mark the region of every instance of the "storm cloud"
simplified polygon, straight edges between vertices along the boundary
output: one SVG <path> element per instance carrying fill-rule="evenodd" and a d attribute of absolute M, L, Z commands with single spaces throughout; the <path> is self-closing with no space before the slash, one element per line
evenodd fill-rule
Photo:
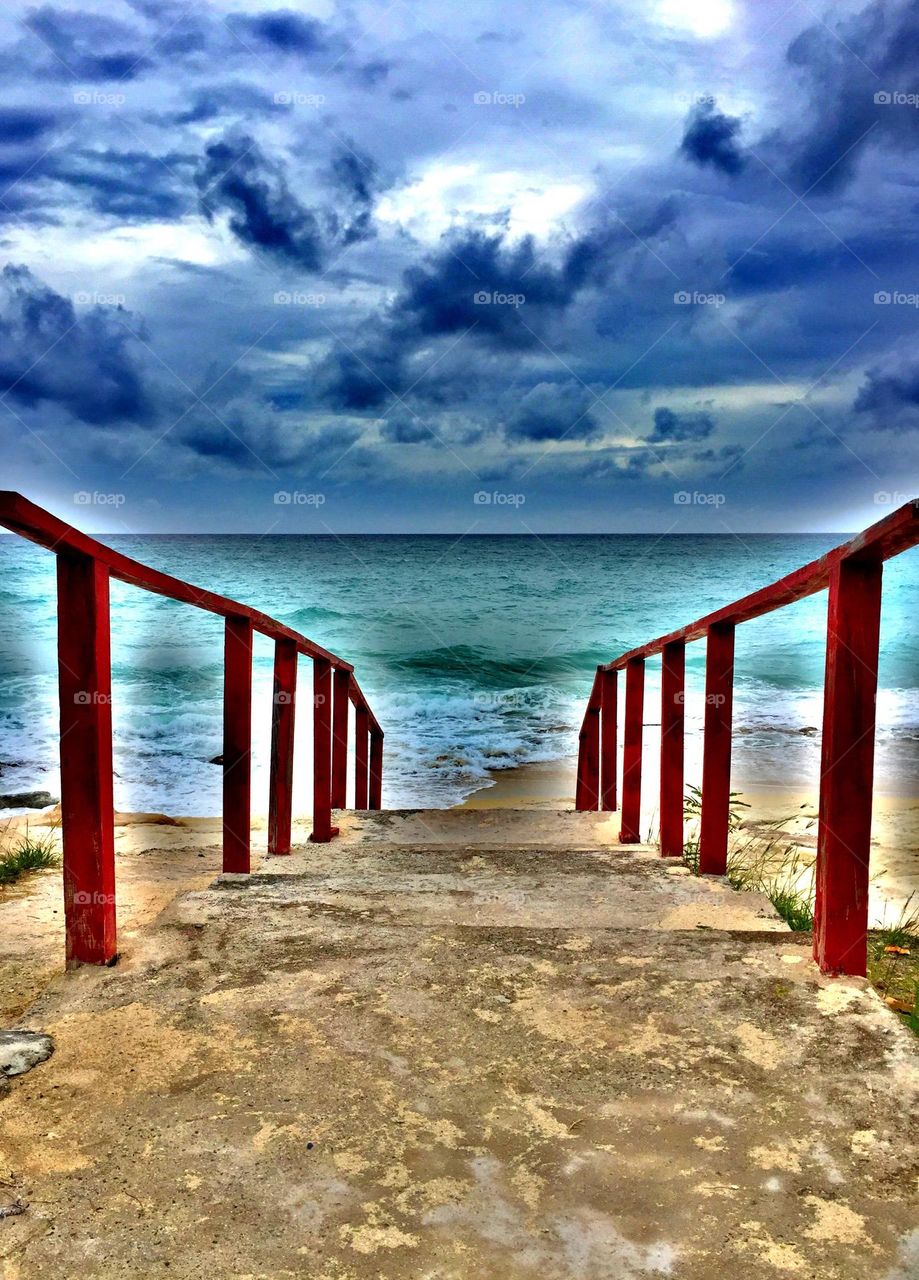
<path fill-rule="evenodd" d="M 680 149 L 682 154 L 700 165 L 709 165 L 730 175 L 737 175 L 744 166 L 745 161 L 739 139 L 741 124 L 740 118 L 728 116 L 717 110 L 715 103 L 703 102 L 694 107 L 687 121 Z"/>
<path fill-rule="evenodd" d="M 154 416 L 155 406 L 144 379 L 141 359 L 131 332 L 121 320 L 119 306 L 97 305 L 78 311 L 73 302 L 41 282 L 25 267 L 7 265 L 0 274 L 0 393 L 29 408 L 46 402 L 60 405 L 75 418 L 92 425 L 110 426 L 128 422 L 147 422 Z"/>
<path fill-rule="evenodd" d="M 654 528 L 711 517 L 703 507 L 673 512 L 672 491 L 746 470 L 737 506 L 763 523 L 802 529 L 826 511 L 830 520 L 919 462 L 919 379 L 911 353 L 915 320 L 914 156 L 919 134 L 919 2 L 844 0 L 825 16 L 794 9 L 768 29 L 752 0 L 719 7 L 719 31 L 701 35 L 690 5 L 578 9 L 550 0 L 536 25 L 514 11 L 482 23 L 461 9 L 421 0 L 384 24 L 336 5 L 310 13 L 292 4 L 131 0 L 90 8 L 12 0 L 0 15 L 7 106 L 0 113 L 0 208 L 7 270 L 0 280 L 0 395 L 73 468 L 91 457 L 104 477 L 129 473 L 165 504 L 182 502 L 170 478 L 189 470 L 213 497 L 239 476 L 294 481 L 321 456 L 361 528 L 388 509 L 460 528 L 470 474 L 542 484 L 546 511 L 604 527 L 611 511 Z M 7 413 L 11 457 L 36 467 L 34 442 Z M 546 60 L 544 29 L 570 33 Z M 538 499 L 528 491 L 527 516 L 539 522 Z"/>

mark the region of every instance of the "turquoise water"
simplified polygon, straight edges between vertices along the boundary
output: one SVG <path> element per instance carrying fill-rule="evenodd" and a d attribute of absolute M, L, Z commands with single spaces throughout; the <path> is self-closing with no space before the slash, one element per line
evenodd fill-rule
<path fill-rule="evenodd" d="M 838 536 L 725 536 L 319 537 L 182 536 L 110 537 L 108 542 L 140 560 L 256 606 L 350 660 L 387 734 L 385 805 L 448 805 L 484 783 L 489 770 L 570 757 L 594 665 L 774 579 L 843 540 Z M 113 587 L 113 659 L 117 807 L 210 815 L 220 810 L 220 770 L 208 761 L 221 750 L 222 620 L 116 583 Z M 821 595 L 740 628 L 737 643 L 735 774 L 739 780 L 795 785 L 817 776 L 821 698 L 826 597 Z M 54 556 L 15 537 L 0 539 L 0 790 L 57 789 Z M 877 771 L 881 788 L 913 792 L 919 758 L 919 555 L 910 552 L 886 566 Z M 265 811 L 272 645 L 262 639 L 255 655 L 254 808 Z M 690 732 L 700 725 L 704 645 L 689 646 L 687 712 Z M 308 812 L 309 742 L 307 717 L 301 716 L 295 804 Z M 651 663 L 646 720 L 656 720 L 657 663 Z"/>

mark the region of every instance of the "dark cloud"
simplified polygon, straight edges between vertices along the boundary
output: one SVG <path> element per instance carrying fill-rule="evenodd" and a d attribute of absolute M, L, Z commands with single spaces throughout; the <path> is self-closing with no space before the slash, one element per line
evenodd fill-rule
<path fill-rule="evenodd" d="M 46 109 L 38 109 L 26 107 L 0 108 L 0 145 L 34 141 L 59 124 L 60 118 L 58 114 Z"/>
<path fill-rule="evenodd" d="M 865 269 L 860 259 L 876 257 L 877 242 L 854 235 L 848 245 L 823 235 L 820 226 L 815 224 L 807 236 L 773 235 L 747 253 L 741 240 L 740 256 L 729 271 L 731 291 L 747 293 L 772 292 L 801 287 L 806 283 L 813 285 L 820 281 L 838 280 L 844 275 L 864 275 Z"/>
<path fill-rule="evenodd" d="M 890 357 L 884 366 L 868 370 L 865 382 L 859 390 L 854 405 L 856 411 L 870 416 L 877 428 L 910 429 L 919 428 L 919 356 Z"/>
<path fill-rule="evenodd" d="M 703 411 L 679 413 L 663 405 L 654 411 L 654 424 L 652 432 L 648 438 L 649 442 L 682 441 L 696 441 L 704 439 L 711 435 L 715 428 L 715 421 L 710 413 Z"/>
<path fill-rule="evenodd" d="M 0 276 L 0 390 L 22 406 L 33 407 L 42 403 L 58 403 L 76 418 L 93 425 L 150 421 L 156 408 L 147 386 L 131 334 L 119 318 L 120 308 L 99 305 L 78 313 L 72 301 L 43 284 L 24 266 L 7 265 Z"/>
<path fill-rule="evenodd" d="M 148 55 L 149 45 L 143 33 L 117 20 L 86 10 L 67 10 L 45 5 L 31 11 L 24 20 L 24 24 L 37 40 L 42 60 L 35 73 L 54 79 L 92 81 L 96 82 L 133 80 L 151 68 L 154 64 Z"/>
<path fill-rule="evenodd" d="M 332 189 L 323 192 L 323 202 L 311 208 L 295 197 L 281 164 L 268 158 L 250 135 L 233 133 L 209 144 L 196 178 L 202 210 L 210 221 L 218 209 L 228 210 L 230 230 L 244 245 L 295 265 L 307 272 L 316 272 L 324 267 L 329 250 L 362 241 L 374 234 L 373 207 L 381 186 L 375 162 L 346 140 L 331 161 L 328 177 Z"/>
<path fill-rule="evenodd" d="M 351 43 L 341 31 L 316 19 L 289 9 L 279 9 L 257 14 L 234 14 L 227 19 L 227 25 L 244 48 L 250 47 L 263 57 L 286 56 L 338 76 L 347 76 L 363 87 L 372 88 L 387 78 L 392 66 L 390 60 L 379 57 L 363 61 L 355 56 Z"/>
<path fill-rule="evenodd" d="M 550 250 L 539 248 L 531 235 L 514 242 L 503 232 L 489 233 L 472 228 L 444 237 L 443 247 L 404 273 L 402 290 L 393 307 L 394 323 L 414 327 L 421 336 L 451 335 L 474 327 L 477 339 L 485 338 L 495 345 L 521 349 L 539 344 L 532 326 L 542 314 L 561 315 L 585 287 L 602 282 L 617 256 L 633 244 L 651 240 L 672 221 L 675 212 L 669 204 L 642 218 L 635 218 L 632 231 L 621 220 L 603 222 L 564 243 L 555 263 Z"/>
<path fill-rule="evenodd" d="M 748 450 L 743 445 L 725 445 L 718 448 L 711 448 L 697 451 L 693 455 L 693 460 L 698 463 L 729 467 L 733 472 L 739 468 L 742 459 L 747 455 Z"/>
<path fill-rule="evenodd" d="M 191 451 L 202 458 L 223 461 L 248 470 L 257 460 L 250 447 L 236 434 L 215 418 L 211 417 L 194 422 L 182 431 L 180 439 Z"/>
<path fill-rule="evenodd" d="M 561 382 L 541 382 L 532 387 L 521 398 L 518 406 L 506 424 L 506 433 L 509 438 L 533 441 L 542 441 L 562 439 L 579 440 L 595 439 L 600 433 L 597 422 L 589 411 L 595 400 L 587 388 L 572 379 Z"/>
<path fill-rule="evenodd" d="M 719 111 L 714 103 L 704 102 L 697 105 L 688 116 L 680 149 L 683 155 L 701 166 L 708 165 L 730 175 L 736 175 L 743 169 L 745 161 L 739 141 L 741 122 L 739 118 L 728 116 Z"/>
<path fill-rule="evenodd" d="M 347 245 L 366 239 L 374 234 L 373 211 L 376 198 L 381 187 L 378 168 L 372 158 L 361 151 L 353 140 L 345 139 L 331 162 L 331 174 L 333 191 L 344 201 L 347 212 L 343 217 L 340 211 L 335 214 L 335 227 L 341 243 Z M 340 209 L 340 203 L 336 200 L 336 209 Z"/>
<path fill-rule="evenodd" d="M 232 115 L 235 119 L 252 115 L 278 114 L 290 111 L 291 105 L 275 101 L 274 96 L 247 84 L 225 84 L 205 87 L 195 91 L 188 106 L 181 110 L 152 117 L 156 122 L 168 125 L 182 125 L 204 123 Z"/>
<path fill-rule="evenodd" d="M 175 220 L 187 213 L 192 206 L 190 191 L 195 162 L 193 156 L 174 153 L 155 155 L 146 151 L 93 150 L 80 148 L 64 148 L 46 161 L 44 175 L 86 193 L 92 208 L 101 214 L 126 222 L 152 220 L 161 221 Z"/>
<path fill-rule="evenodd" d="M 413 444 L 432 441 L 434 437 L 430 429 L 421 418 L 414 417 L 406 413 L 397 413 L 387 417 L 381 424 L 380 428 L 381 434 L 384 439 L 397 444 Z"/>
<path fill-rule="evenodd" d="M 440 247 L 403 273 L 402 286 L 392 303 L 373 321 L 375 336 L 371 343 L 360 342 L 350 349 L 335 348 L 317 369 L 317 382 L 329 403 L 348 410 L 378 408 L 411 382 L 406 371 L 414 355 L 432 339 L 468 334 L 476 344 L 499 352 L 544 349 L 541 328 L 558 320 L 585 288 L 602 284 L 616 265 L 636 251 L 647 252 L 647 244 L 672 225 L 676 208 L 667 201 L 642 215 L 632 213 L 628 227 L 622 219 L 604 220 L 559 246 L 556 253 L 538 247 L 532 235 L 513 242 L 505 232 L 487 232 L 475 227 L 444 235 Z M 461 398 L 469 382 L 466 375 L 452 384 L 449 392 Z M 426 379 L 422 394 L 431 399 L 438 396 L 436 381 Z"/>
<path fill-rule="evenodd" d="M 792 41 L 787 50 L 788 63 L 801 70 L 811 102 L 802 117 L 809 127 L 792 142 L 792 174 L 802 189 L 829 194 L 842 189 L 852 178 L 864 149 L 879 140 L 903 152 L 919 146 L 919 114 L 914 106 L 896 101 L 895 95 L 916 94 L 919 77 L 919 4 L 914 0 L 880 0 L 853 16 L 813 24 Z M 786 150 L 789 139 L 779 139 Z"/>
<path fill-rule="evenodd" d="M 59 142 L 55 138 L 48 147 L 44 139 L 0 153 L 0 183 L 4 184 L 0 214 L 15 222 L 60 223 L 63 206 L 70 210 L 81 206 L 99 215 L 124 222 L 167 221 L 181 218 L 193 207 L 192 177 L 198 160 L 192 154 L 78 146 L 69 134 Z"/>
<path fill-rule="evenodd" d="M 253 139 L 245 134 L 212 142 L 206 149 L 205 158 L 196 179 L 203 211 L 210 221 L 216 210 L 223 208 L 229 212 L 229 228 L 241 242 L 253 248 L 297 265 L 306 271 L 315 272 L 322 266 L 324 255 L 324 230 L 317 212 L 299 202 L 291 191 L 282 168 L 265 157 Z"/>
<path fill-rule="evenodd" d="M 319 21 L 291 10 L 274 10 L 254 15 L 236 15 L 230 25 L 258 43 L 280 52 L 307 56 L 328 51 L 329 39 L 325 26 Z"/>
<path fill-rule="evenodd" d="M 357 81 L 367 87 L 374 87 L 385 80 L 393 68 L 393 63 L 387 59 L 378 58 L 356 66 L 353 71 Z"/>
<path fill-rule="evenodd" d="M 351 411 L 365 411 L 379 408 L 404 391 L 407 384 L 405 361 L 398 345 L 388 334 L 362 346 L 360 351 L 337 346 L 320 364 L 315 373 L 315 382 L 320 396 L 336 407 Z"/>

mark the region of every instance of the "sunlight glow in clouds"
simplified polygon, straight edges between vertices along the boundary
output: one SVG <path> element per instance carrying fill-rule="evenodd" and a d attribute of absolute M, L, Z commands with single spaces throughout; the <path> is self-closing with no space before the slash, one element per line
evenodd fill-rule
<path fill-rule="evenodd" d="M 426 243 L 434 244 L 451 228 L 473 216 L 488 218 L 507 211 L 510 217 L 509 232 L 514 237 L 531 234 L 544 240 L 563 218 L 590 194 L 588 184 L 555 181 L 550 175 L 514 170 L 485 170 L 475 163 L 445 165 L 438 163 L 429 168 L 418 180 L 393 191 L 381 199 L 377 207 L 377 216 L 382 223 L 399 224 Z"/>
<path fill-rule="evenodd" d="M 661 23 L 689 31 L 695 36 L 701 39 L 712 38 L 723 35 L 733 23 L 735 15 L 732 0 L 659 0 L 656 10 L 656 16 Z"/>

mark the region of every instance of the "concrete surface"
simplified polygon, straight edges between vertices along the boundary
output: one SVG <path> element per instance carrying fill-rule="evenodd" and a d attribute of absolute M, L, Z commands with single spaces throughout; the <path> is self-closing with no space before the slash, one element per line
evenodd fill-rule
<path fill-rule="evenodd" d="M 23 1074 L 48 1059 L 53 1051 L 53 1040 L 49 1036 L 26 1029 L 14 1029 L 0 1032 L 0 1076 L 9 1077 Z"/>
<path fill-rule="evenodd" d="M 861 980 L 820 978 L 803 940 L 789 933 L 760 899 L 686 876 L 648 851 L 612 848 L 605 825 L 583 815 L 450 812 L 344 818 L 345 840 L 266 862 L 248 881 L 230 877 L 179 896 L 129 938 L 118 966 L 58 977 L 28 1011 L 28 1025 L 54 1035 L 54 1057 L 14 1081 L 0 1107 L 0 1275 L 6 1280 L 34 1277 L 309 1277 L 318 1280 L 409 1277 L 425 1280 L 627 1280 L 664 1275 L 684 1279 L 916 1280 L 919 1275 L 916 1041 Z M 26 1210 L 3 1219 L 2 1207 L 19 1202 Z"/>

